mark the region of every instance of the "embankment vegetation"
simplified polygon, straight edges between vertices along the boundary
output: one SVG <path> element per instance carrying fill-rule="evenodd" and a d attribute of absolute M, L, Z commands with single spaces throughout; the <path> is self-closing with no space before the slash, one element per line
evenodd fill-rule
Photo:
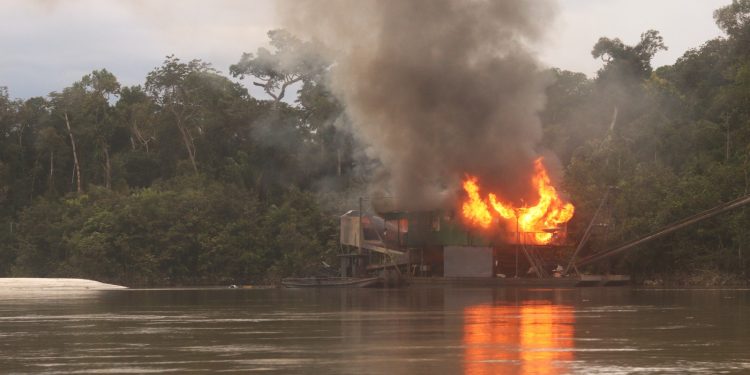
<path fill-rule="evenodd" d="M 367 183 L 369 159 L 347 129 L 344 108 L 325 87 L 327 72 L 336 66 L 315 54 L 316 47 L 280 30 L 269 32 L 271 49 L 243 55 L 229 73 L 266 92 L 262 99 L 252 96 L 246 88 L 201 60 L 183 61 L 171 55 L 145 78 L 144 85 L 125 87 L 106 69 L 96 70 L 49 96 L 14 100 L 7 88 L 0 89 L 0 276 L 81 277 L 129 285 L 173 285 L 266 282 L 288 275 L 310 274 L 324 261 L 335 261 L 338 216 Z M 601 248 L 625 241 L 717 204 L 750 192 L 750 0 L 736 0 L 713 15 L 725 35 L 689 50 L 672 65 L 652 69 L 651 58 L 668 44 L 656 31 L 646 31 L 634 46 L 604 36 L 593 46 L 592 58 L 602 59 L 602 68 L 595 77 L 554 68 L 544 113 L 545 147 L 557 153 L 564 170 L 563 188 L 578 208 L 570 232 L 582 233 L 607 188 L 616 188 L 590 247 Z M 730 275 L 731 280 L 746 280 L 750 265 L 750 206 L 679 232 L 597 267 L 637 275 L 640 279 L 666 278 L 672 275 Z"/>

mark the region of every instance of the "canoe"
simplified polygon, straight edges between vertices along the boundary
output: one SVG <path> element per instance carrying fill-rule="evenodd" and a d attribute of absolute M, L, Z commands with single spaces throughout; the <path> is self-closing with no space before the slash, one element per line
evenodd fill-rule
<path fill-rule="evenodd" d="M 310 277 L 306 278 L 288 278 L 282 279 L 281 283 L 284 287 L 291 288 L 310 288 L 333 287 L 363 288 L 378 285 L 382 280 L 378 277 L 363 278 L 341 277 Z"/>

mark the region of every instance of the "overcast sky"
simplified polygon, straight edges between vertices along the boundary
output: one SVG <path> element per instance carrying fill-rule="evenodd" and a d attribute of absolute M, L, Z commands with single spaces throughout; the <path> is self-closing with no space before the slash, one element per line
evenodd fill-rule
<path fill-rule="evenodd" d="M 185 60 L 197 58 L 213 63 L 214 67 L 226 74 L 229 65 L 238 61 L 242 52 L 252 52 L 267 42 L 266 31 L 278 27 L 273 0 L 0 0 L 0 86 L 7 86 L 12 97 L 26 98 L 60 90 L 95 69 L 107 68 L 125 85 L 142 84 L 147 73 L 160 64 L 166 55 L 173 54 Z M 660 30 L 669 49 L 655 56 L 654 66 L 671 64 L 688 49 L 700 46 L 703 42 L 721 35 L 712 18 L 712 11 L 732 1 L 723 0 L 559 0 L 559 10 L 556 22 L 549 25 L 549 39 L 535 47 L 541 60 L 549 65 L 593 75 L 602 64 L 590 56 L 591 47 L 600 36 L 619 37 L 628 44 L 636 44 L 641 33 L 649 29 Z"/>

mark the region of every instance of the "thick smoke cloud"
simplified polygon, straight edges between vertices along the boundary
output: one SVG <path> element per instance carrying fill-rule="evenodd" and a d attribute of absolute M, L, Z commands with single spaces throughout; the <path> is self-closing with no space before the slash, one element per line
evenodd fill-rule
<path fill-rule="evenodd" d="M 460 193 L 460 182 L 467 173 L 479 176 L 483 184 L 495 189 L 508 199 L 528 198 L 530 174 L 542 135 L 538 114 L 545 102 L 544 90 L 547 80 L 528 45 L 538 40 L 551 19 L 555 7 L 548 1 L 504 0 L 287 0 L 280 3 L 280 16 L 286 27 L 296 35 L 319 40 L 333 51 L 336 63 L 331 72 L 331 89 L 344 103 L 360 140 L 368 146 L 369 155 L 383 163 L 374 185 L 385 194 L 393 196 L 398 209 L 417 209 L 434 208 L 455 201 L 455 194 Z"/>

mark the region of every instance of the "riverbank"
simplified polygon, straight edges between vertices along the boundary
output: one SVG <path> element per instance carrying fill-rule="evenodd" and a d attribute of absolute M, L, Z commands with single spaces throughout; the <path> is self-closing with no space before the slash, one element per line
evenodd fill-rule
<path fill-rule="evenodd" d="M 117 285 L 104 283 L 92 280 L 67 278 L 0 278 L 0 291 L 6 292 L 9 291 L 69 291 L 92 290 L 103 290 L 126 289 L 126 287 Z"/>
<path fill-rule="evenodd" d="M 656 275 L 639 279 L 636 279 L 636 285 L 647 287 L 668 287 L 675 288 L 714 287 L 745 287 L 750 286 L 750 281 L 748 277 L 710 269 L 698 270 L 690 272 L 680 272 Z"/>

